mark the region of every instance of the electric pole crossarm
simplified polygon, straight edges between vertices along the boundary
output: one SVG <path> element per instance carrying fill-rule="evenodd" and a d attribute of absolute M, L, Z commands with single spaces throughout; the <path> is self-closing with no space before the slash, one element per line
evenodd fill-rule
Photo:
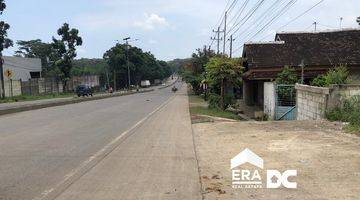
<path fill-rule="evenodd" d="M 215 38 L 213 37 L 210 39 L 217 41 L 217 54 L 220 54 L 220 40 L 221 42 L 222 38 L 220 38 L 220 33 L 224 32 L 222 31 L 220 31 L 220 27 L 218 27 L 217 31 L 215 30 L 212 31 L 215 33 L 216 33 L 216 37 Z"/>

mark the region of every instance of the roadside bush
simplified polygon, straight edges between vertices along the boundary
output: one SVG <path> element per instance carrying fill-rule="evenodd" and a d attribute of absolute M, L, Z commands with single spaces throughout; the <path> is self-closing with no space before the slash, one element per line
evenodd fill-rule
<path fill-rule="evenodd" d="M 209 96 L 209 107 L 212 108 L 220 108 L 221 106 L 221 96 L 213 93 L 212 92 Z"/>
<path fill-rule="evenodd" d="M 274 81 L 278 84 L 293 85 L 299 82 L 299 80 L 297 76 L 295 68 L 289 67 L 290 66 L 285 66 L 283 70 L 283 71 L 278 74 L 276 80 Z"/>
<path fill-rule="evenodd" d="M 349 131 L 353 132 L 357 132 L 360 133 L 360 96 L 355 96 L 350 99 L 346 100 L 341 107 L 338 107 L 326 113 L 326 117 L 331 121 L 336 121 L 349 122 L 350 124 L 346 127 Z"/>
<path fill-rule="evenodd" d="M 327 82 L 326 77 L 323 75 L 319 75 L 321 76 L 316 77 L 311 83 L 312 86 L 321 87 L 326 87 L 328 85 Z"/>
<path fill-rule="evenodd" d="M 225 101 L 225 109 L 232 105 L 233 105 L 237 102 L 236 101 L 234 94 L 225 94 L 225 99 L 224 97 Z"/>
<path fill-rule="evenodd" d="M 209 96 L 209 107 L 212 108 L 216 108 L 221 109 L 221 96 L 217 94 L 211 93 Z M 225 106 L 225 109 L 229 107 L 231 105 L 235 104 L 236 102 L 235 96 L 232 94 L 225 94 L 224 102 Z"/>
<path fill-rule="evenodd" d="M 321 75 L 314 79 L 311 83 L 311 85 L 319 87 L 327 87 L 333 84 L 348 84 L 350 81 L 349 76 L 349 72 L 346 66 L 345 65 L 341 65 L 339 66 L 329 70 L 325 75 Z"/>

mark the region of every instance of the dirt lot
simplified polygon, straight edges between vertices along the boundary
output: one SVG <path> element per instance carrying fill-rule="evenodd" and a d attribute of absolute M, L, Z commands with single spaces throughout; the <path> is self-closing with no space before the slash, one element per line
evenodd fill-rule
<path fill-rule="evenodd" d="M 201 123 L 193 125 L 204 195 L 205 199 L 261 199 L 268 200 L 295 199 L 304 200 L 313 199 L 320 200 L 331 199 L 338 200 L 351 199 L 356 200 L 360 198 L 360 137 L 341 132 L 341 125 L 336 123 L 307 121 L 306 122 L 294 121 L 292 122 L 227 122 Z M 246 148 L 250 149 L 264 160 L 264 169 L 275 169 L 282 171 L 295 168 L 298 172 L 298 176 L 290 180 L 298 183 L 298 189 L 232 189 L 230 160 Z"/>

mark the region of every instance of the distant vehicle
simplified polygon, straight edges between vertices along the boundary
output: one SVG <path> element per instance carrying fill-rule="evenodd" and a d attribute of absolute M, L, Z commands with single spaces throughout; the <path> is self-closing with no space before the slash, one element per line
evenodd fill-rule
<path fill-rule="evenodd" d="M 146 88 L 151 86 L 151 84 L 149 80 L 144 80 L 142 81 L 141 82 L 141 87 Z"/>
<path fill-rule="evenodd" d="M 91 87 L 84 85 L 79 85 L 76 89 L 76 93 L 78 97 L 84 96 L 82 97 L 89 96 L 93 96 L 93 93 Z"/>
<path fill-rule="evenodd" d="M 166 86 L 165 82 L 164 84 L 163 82 L 162 86 Z"/>

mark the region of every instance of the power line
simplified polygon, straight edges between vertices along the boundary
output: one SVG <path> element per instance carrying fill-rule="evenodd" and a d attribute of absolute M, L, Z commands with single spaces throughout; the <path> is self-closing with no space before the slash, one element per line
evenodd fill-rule
<path fill-rule="evenodd" d="M 238 21 L 238 20 L 242 15 L 244 10 L 248 4 L 250 0 L 245 0 L 241 7 L 240 7 L 236 13 L 238 14 L 236 15 L 234 15 L 229 21 L 229 23 L 232 23 L 233 20 Z"/>
<path fill-rule="evenodd" d="M 239 37 L 248 31 L 249 29 L 253 27 L 255 28 L 257 27 L 265 21 L 269 13 L 270 13 L 271 16 L 271 14 L 270 11 L 274 9 L 281 1 L 284 1 L 282 0 L 277 0 L 256 20 L 254 20 L 258 22 L 256 23 L 251 24 L 249 28 L 247 29 L 246 29 L 237 35 L 235 38 L 238 38 Z"/>
<path fill-rule="evenodd" d="M 275 21 L 287 11 L 298 1 L 296 0 L 291 0 L 277 13 L 273 17 L 269 22 L 264 25 L 261 29 L 252 36 L 249 40 L 251 40 L 259 34 L 265 30 Z M 234 53 L 240 50 L 243 47 L 240 47 L 234 51 Z M 251 34 L 249 34 L 241 41 L 244 41 L 246 37 L 247 37 Z"/>
<path fill-rule="evenodd" d="M 233 2 L 227 10 L 227 14 L 228 12 L 229 14 L 236 5 L 238 1 L 239 0 L 234 0 Z"/>
<path fill-rule="evenodd" d="M 234 34 L 238 31 L 239 31 L 242 26 L 248 21 L 261 6 L 264 2 L 266 0 L 259 0 L 255 6 L 238 22 L 231 28 L 230 29 L 228 32 L 230 35 L 231 31 L 233 35 Z M 232 30 L 236 29 L 235 30 L 235 31 Z"/>
<path fill-rule="evenodd" d="M 312 10 L 326 0 L 320 0 L 319 2 L 313 5 L 313 6 L 301 13 L 299 15 L 292 19 L 288 22 L 282 26 L 277 29 L 276 32 L 277 32 L 286 27 L 290 24 L 306 14 Z M 265 36 L 265 37 L 260 40 L 262 40 L 267 37 L 270 35 Z"/>
<path fill-rule="evenodd" d="M 229 3 L 233 0 L 228 0 L 228 1 L 223 12 L 221 13 L 220 20 L 219 20 L 217 24 L 216 22 L 216 25 L 221 26 L 224 20 L 224 15 L 227 10 L 228 10 L 228 6 L 231 4 Z"/>
<path fill-rule="evenodd" d="M 298 19 L 306 14 L 316 7 L 324 1 L 326 0 L 322 0 L 320 1 L 313 6 L 302 13 L 293 19 L 291 20 L 287 23 L 279 28 L 278 30 L 280 30 L 285 27 L 287 26 Z"/>
<path fill-rule="evenodd" d="M 223 12 L 221 13 L 220 18 L 218 21 L 219 22 L 215 24 L 218 25 L 219 28 L 222 24 L 224 19 L 224 15 L 227 10 L 228 10 L 228 6 L 231 4 L 229 3 L 233 0 L 228 0 Z M 214 40 L 211 39 L 211 44 L 210 42 L 209 48 L 211 49 L 212 44 L 213 46 Z M 216 34 L 213 36 L 216 37 Z"/>
<path fill-rule="evenodd" d="M 287 4 L 286 5 L 286 6 L 276 15 L 260 30 L 248 40 L 251 40 L 257 36 L 257 35 L 261 33 L 273 23 L 280 17 L 288 11 L 297 1 L 298 0 L 292 0 Z"/>

